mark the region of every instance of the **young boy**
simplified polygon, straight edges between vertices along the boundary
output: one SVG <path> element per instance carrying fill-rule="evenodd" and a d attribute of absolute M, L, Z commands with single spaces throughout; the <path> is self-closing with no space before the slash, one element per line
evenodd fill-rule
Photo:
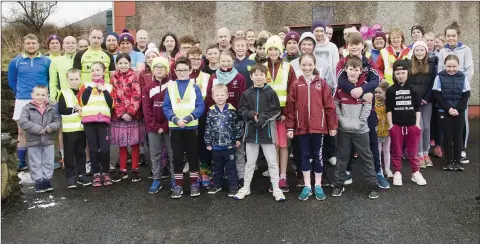
<path fill-rule="evenodd" d="M 239 110 L 239 114 L 246 123 L 245 130 L 244 140 L 246 144 L 246 149 L 247 161 L 245 171 L 244 185 L 234 197 L 237 199 L 241 199 L 250 194 L 250 185 L 252 180 L 259 151 L 259 147 L 261 146 L 267 162 L 271 177 L 271 184 L 273 188 L 273 195 L 276 201 L 281 201 L 285 200 L 285 196 L 279 186 L 279 167 L 277 164 L 277 154 L 275 145 L 276 141 L 275 137 L 271 132 L 276 132 L 276 121 L 281 112 L 279 99 L 275 92 L 270 85 L 266 84 L 266 80 L 267 68 L 262 64 L 254 64 L 250 72 L 254 85 L 244 92 L 241 97 Z"/>
<path fill-rule="evenodd" d="M 257 63 L 263 64 L 264 63 L 267 61 L 265 46 L 267 39 L 263 38 L 261 38 L 257 40 L 254 45 L 255 49 L 255 53 L 251 54 L 249 57 L 249 59 L 253 60 Z"/>
<path fill-rule="evenodd" d="M 211 106 L 206 119 L 205 134 L 204 138 L 207 150 L 212 151 L 212 153 L 214 164 L 214 185 L 209 189 L 208 194 L 214 194 L 221 190 L 223 185 L 223 177 L 225 171 L 228 177 L 229 189 L 228 197 L 233 197 L 238 192 L 238 182 L 235 158 L 236 148 L 241 145 L 242 128 L 238 120 L 238 116 L 234 107 L 230 104 L 226 103 L 228 96 L 228 89 L 226 85 L 222 84 L 216 84 L 212 89 L 212 95 L 215 105 Z"/>
<path fill-rule="evenodd" d="M 162 174 L 163 168 L 161 164 L 163 146 L 165 145 L 168 154 L 169 170 L 173 180 L 174 178 L 173 171 L 173 153 L 171 145 L 167 118 L 166 118 L 162 108 L 164 101 L 168 81 L 167 76 L 169 69 L 169 61 L 162 57 L 157 57 L 152 61 L 151 66 L 153 81 L 147 84 L 142 94 L 142 105 L 145 123 L 148 134 L 148 139 L 152 164 L 153 182 L 149 190 L 149 194 L 156 194 L 162 187 L 160 181 Z"/>
<path fill-rule="evenodd" d="M 373 104 L 365 102 L 358 98 L 354 98 L 351 94 L 344 91 L 338 87 L 334 97 L 339 124 L 337 137 L 338 145 L 338 159 L 335 170 L 335 179 L 334 188 L 332 192 L 332 196 L 340 197 L 344 189 L 344 183 L 347 178 L 346 170 L 350 157 L 349 153 L 352 149 L 352 145 L 358 153 L 358 158 L 360 162 L 364 177 L 370 189 L 369 198 L 374 199 L 379 197 L 378 187 L 375 172 L 372 153 L 370 148 L 364 146 L 369 144 L 369 128 L 367 122 L 368 117 Z M 347 62 L 345 66 L 349 82 L 353 84 L 358 88 L 366 81 L 359 79 L 362 69 L 362 61 L 357 57 L 351 57 Z"/>
<path fill-rule="evenodd" d="M 169 122 L 169 126 L 173 153 L 175 185 L 171 197 L 175 199 L 181 198 L 183 191 L 183 163 L 184 153 L 186 153 L 188 159 L 190 172 L 191 188 L 190 196 L 194 197 L 200 195 L 200 190 L 197 184 L 199 167 L 198 162 L 198 144 L 193 142 L 197 142 L 197 134 L 196 130 L 198 126 L 198 119 L 203 114 L 204 108 L 204 103 L 201 91 L 198 85 L 191 81 L 189 75 L 192 70 L 192 66 L 190 60 L 184 57 L 180 57 L 176 62 L 175 67 L 175 72 L 178 77 L 176 81 L 168 83 L 163 106 L 164 113 Z"/>
<path fill-rule="evenodd" d="M 21 128 L 25 131 L 27 144 L 26 143 L 31 175 L 32 179 L 35 183 L 35 192 L 40 193 L 53 190 L 51 183 L 51 179 L 53 175 L 54 161 L 54 146 L 58 130 L 61 126 L 61 119 L 54 106 L 48 103 L 48 87 L 43 85 L 38 85 L 33 88 L 31 95 L 32 101 L 25 106 L 18 121 Z"/>
<path fill-rule="evenodd" d="M 79 86 L 81 81 L 80 76 L 80 70 L 73 68 L 67 71 L 67 80 L 70 87 L 61 89 L 61 93 L 58 100 L 58 110 L 62 118 L 63 142 L 65 150 L 65 163 L 68 188 L 77 188 L 77 183 L 86 186 L 91 185 L 91 179 L 86 174 L 86 155 L 85 151 L 86 145 L 86 137 L 81 120 L 81 107 L 78 102 L 77 96 L 79 91 Z"/>
<path fill-rule="evenodd" d="M 247 51 L 247 42 L 245 38 L 241 37 L 238 37 L 233 40 L 233 48 L 235 52 L 234 68 L 241 74 L 243 75 L 246 81 L 246 83 L 247 87 L 251 87 L 253 84 L 252 80 L 250 78 L 249 71 L 252 65 L 255 64 L 255 61 L 250 59 L 246 57 Z"/>

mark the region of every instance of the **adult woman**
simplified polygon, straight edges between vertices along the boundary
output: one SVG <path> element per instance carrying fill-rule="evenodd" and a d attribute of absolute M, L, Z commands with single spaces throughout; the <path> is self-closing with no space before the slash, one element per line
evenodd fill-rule
<path fill-rule="evenodd" d="M 165 58 L 170 61 L 170 65 L 173 65 L 175 61 L 177 54 L 179 54 L 179 43 L 176 35 L 170 32 L 167 32 L 162 38 L 160 44 L 160 56 Z"/>
<path fill-rule="evenodd" d="M 380 55 L 380 50 L 384 49 L 386 45 L 386 36 L 384 32 L 380 30 L 381 31 L 376 31 L 374 35 L 372 40 L 373 42 L 373 47 L 371 51 L 371 57 L 373 61 L 373 62 L 377 62 L 378 59 Z"/>
<path fill-rule="evenodd" d="M 388 42 L 388 46 L 380 51 L 380 55 L 378 58 L 377 63 L 378 69 L 380 73 L 381 78 L 386 81 L 391 85 L 393 84 L 392 73 L 393 75 L 393 64 L 396 60 L 407 59 L 410 50 L 405 44 L 405 38 L 403 33 L 399 28 L 395 28 L 390 31 Z"/>

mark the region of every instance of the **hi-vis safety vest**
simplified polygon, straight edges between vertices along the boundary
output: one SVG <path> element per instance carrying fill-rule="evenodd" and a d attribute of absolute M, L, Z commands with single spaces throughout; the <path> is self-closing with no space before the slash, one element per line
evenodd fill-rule
<path fill-rule="evenodd" d="M 348 56 L 349 55 L 349 51 L 345 48 L 343 49 L 342 50 L 342 58 L 344 58 Z M 371 57 L 371 52 L 367 51 L 368 52 L 363 53 L 367 59 Z"/>
<path fill-rule="evenodd" d="M 384 64 L 384 79 L 390 84 L 388 85 L 393 85 L 393 65 L 396 60 L 408 59 L 408 53 L 407 55 L 403 55 L 397 58 L 395 55 L 389 53 L 387 49 L 388 48 L 384 48 L 380 50 L 380 54 L 383 60 Z"/>
<path fill-rule="evenodd" d="M 82 117 L 95 116 L 99 114 L 105 115 L 106 116 L 111 117 L 111 112 L 103 94 L 99 92 L 96 88 L 92 88 L 92 92 L 87 104 L 82 107 Z M 105 83 L 104 85 L 108 92 L 112 93 L 110 92 L 113 90 L 113 86 L 109 84 Z M 91 87 L 92 86 L 92 82 L 85 82 L 84 84 L 85 88 L 89 86 Z"/>
<path fill-rule="evenodd" d="M 61 115 L 62 119 L 62 131 L 65 132 L 69 132 L 84 131 L 83 126 L 81 122 L 81 118 L 80 114 L 77 112 L 69 115 Z M 74 107 L 79 105 L 77 98 L 71 89 L 62 89 L 61 92 L 62 93 L 65 100 L 66 106 L 68 108 Z"/>
<path fill-rule="evenodd" d="M 196 93 L 193 85 L 194 83 L 190 81 L 188 84 L 184 94 L 183 99 L 181 97 L 178 88 L 177 82 L 168 82 L 168 93 L 171 103 L 172 109 L 176 117 L 181 119 L 191 114 L 195 109 Z M 198 126 L 198 118 L 188 123 L 188 126 Z M 178 127 L 177 125 L 170 121 L 169 122 L 169 127 Z"/>
<path fill-rule="evenodd" d="M 287 94 L 288 83 L 288 79 L 290 68 L 290 64 L 286 62 L 282 62 L 282 64 L 280 64 L 279 69 L 275 78 L 275 80 L 272 80 L 272 78 L 270 70 L 267 70 L 267 76 L 266 80 L 267 84 L 269 84 L 276 93 L 279 99 L 280 105 L 280 107 L 284 107 L 286 106 Z M 268 66 L 268 62 L 264 64 L 269 68 Z"/>
<path fill-rule="evenodd" d="M 200 72 L 198 77 L 195 79 L 190 79 L 190 81 L 199 86 L 200 89 L 202 94 L 203 99 L 204 101 L 207 94 L 207 89 L 210 77 L 210 75 L 206 73 L 202 72 Z"/>

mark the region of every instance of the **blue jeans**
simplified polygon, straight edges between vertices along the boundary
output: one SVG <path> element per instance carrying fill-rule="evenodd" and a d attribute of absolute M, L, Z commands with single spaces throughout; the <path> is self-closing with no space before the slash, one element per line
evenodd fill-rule
<path fill-rule="evenodd" d="M 312 166 L 310 162 L 311 157 L 313 160 L 313 168 L 315 173 L 323 173 L 323 161 L 322 154 L 323 134 L 305 134 L 303 135 L 299 135 L 299 141 L 301 153 L 301 164 L 303 172 L 312 170 Z"/>
<path fill-rule="evenodd" d="M 224 183 L 224 172 L 227 174 L 228 178 L 229 191 L 233 191 L 238 189 L 238 181 L 236 165 L 235 159 L 236 147 L 231 149 L 219 150 L 213 150 L 212 154 L 214 170 L 213 174 L 214 182 L 215 187 L 222 188 Z"/>

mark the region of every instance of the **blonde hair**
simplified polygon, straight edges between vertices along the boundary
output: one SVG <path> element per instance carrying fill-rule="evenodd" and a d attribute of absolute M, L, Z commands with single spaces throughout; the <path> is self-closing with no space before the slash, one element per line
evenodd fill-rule
<path fill-rule="evenodd" d="M 435 38 L 435 34 L 431 32 L 426 32 L 428 33 L 425 33 L 423 37 L 426 38 L 426 36 L 430 36 L 434 39 Z"/>
<path fill-rule="evenodd" d="M 390 31 L 388 40 L 388 44 L 391 45 L 391 39 L 393 35 L 400 35 L 402 39 L 402 46 L 405 46 L 405 37 L 403 32 L 398 28 L 395 28 Z"/>
<path fill-rule="evenodd" d="M 23 37 L 23 41 L 28 40 L 34 40 L 38 41 L 38 37 L 35 35 L 30 33 Z"/>
<path fill-rule="evenodd" d="M 429 73 L 428 54 L 428 50 L 426 50 L 427 54 L 425 56 L 422 60 L 419 60 L 414 54 L 412 55 L 411 68 L 410 73 L 413 75 L 421 73 L 422 74 L 427 74 Z"/>
<path fill-rule="evenodd" d="M 215 94 L 216 90 L 218 93 L 218 91 L 222 91 L 228 94 L 228 87 L 224 84 L 217 84 L 213 86 L 212 89 L 212 94 Z"/>

